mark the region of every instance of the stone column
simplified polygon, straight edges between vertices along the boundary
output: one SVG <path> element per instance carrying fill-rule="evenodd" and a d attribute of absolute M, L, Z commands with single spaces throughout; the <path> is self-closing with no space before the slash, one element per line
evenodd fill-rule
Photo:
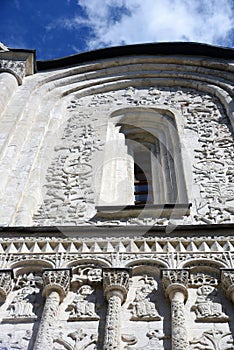
<path fill-rule="evenodd" d="M 169 298 L 171 302 L 171 320 L 172 342 L 172 350 L 189 350 L 189 345 L 186 328 L 185 319 L 185 313 L 184 304 L 188 296 L 187 285 L 188 283 L 189 271 L 185 269 L 166 269 L 162 271 L 162 278 L 163 284 L 166 294 Z"/>
<path fill-rule="evenodd" d="M 222 286 L 225 291 L 228 298 L 234 303 L 234 269 L 221 269 L 221 282 Z"/>
<path fill-rule="evenodd" d="M 0 272 L 0 303 L 6 302 L 5 301 L 7 296 L 11 290 L 12 286 L 13 270 L 9 269 L 1 269 Z"/>
<path fill-rule="evenodd" d="M 42 276 L 44 285 L 43 292 L 43 296 L 46 298 L 42 315 L 41 321 L 39 327 L 35 344 L 34 350 L 51 350 L 53 347 L 53 341 L 52 332 L 54 327 L 59 305 L 66 295 L 69 289 L 70 283 L 70 270 L 66 269 L 55 269 L 53 270 L 45 270 Z"/>
<path fill-rule="evenodd" d="M 126 299 L 129 285 L 129 270 L 121 268 L 112 268 L 108 269 L 103 269 L 103 280 L 104 294 L 106 299 L 108 303 L 106 321 L 105 330 L 104 345 L 103 350 L 112 350 L 120 348 L 120 316 L 121 306 Z"/>

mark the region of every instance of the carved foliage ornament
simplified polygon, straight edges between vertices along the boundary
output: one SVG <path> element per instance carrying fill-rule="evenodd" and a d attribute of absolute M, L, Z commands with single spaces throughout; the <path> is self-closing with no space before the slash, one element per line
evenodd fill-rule
<path fill-rule="evenodd" d="M 67 293 L 70 287 L 70 270 L 66 269 L 60 269 L 56 270 L 45 270 L 42 276 L 43 278 L 44 289 L 43 290 L 43 295 L 47 296 L 52 290 L 58 291 L 57 292 L 61 295 L 59 296 L 63 299 Z"/>
<path fill-rule="evenodd" d="M 213 328 L 215 329 L 203 332 L 202 336 L 198 338 L 190 340 L 191 349 L 202 350 L 207 350 L 205 349 L 214 350 L 228 350 L 233 349 L 234 345 L 233 338 L 231 333 L 220 330 Z"/>

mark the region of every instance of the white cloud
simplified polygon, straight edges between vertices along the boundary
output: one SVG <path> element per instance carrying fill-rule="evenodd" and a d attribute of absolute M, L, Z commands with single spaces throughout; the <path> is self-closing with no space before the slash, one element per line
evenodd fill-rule
<path fill-rule="evenodd" d="M 87 14 L 87 19 L 75 18 L 68 24 L 73 27 L 81 25 L 87 25 L 92 29 L 93 37 L 87 43 L 87 49 L 95 49 L 100 47 L 107 46 L 148 42 L 171 41 L 189 41 L 202 42 L 227 46 L 231 45 L 230 31 L 234 29 L 233 0 L 125 0 L 77 0 L 77 2 Z"/>

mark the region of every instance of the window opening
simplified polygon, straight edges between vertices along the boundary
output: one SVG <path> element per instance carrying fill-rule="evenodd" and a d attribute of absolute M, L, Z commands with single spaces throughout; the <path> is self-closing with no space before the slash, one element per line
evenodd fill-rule
<path fill-rule="evenodd" d="M 151 159 L 151 157 L 149 149 L 148 150 L 144 151 L 134 153 L 134 191 L 135 205 L 141 205 L 153 203 L 152 182 L 151 163 L 150 157 Z"/>

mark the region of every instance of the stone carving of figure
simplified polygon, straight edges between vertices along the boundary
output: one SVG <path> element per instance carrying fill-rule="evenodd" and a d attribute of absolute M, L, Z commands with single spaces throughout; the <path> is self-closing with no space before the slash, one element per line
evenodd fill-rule
<path fill-rule="evenodd" d="M 149 294 L 150 295 L 157 287 L 156 281 L 151 277 L 145 276 L 143 277 L 144 283 L 144 285 L 136 290 L 134 301 L 129 305 L 129 308 L 132 309 L 132 315 L 131 320 L 147 320 L 145 321 L 154 320 L 160 320 L 161 318 L 158 313 L 156 309 L 155 303 L 151 302 Z"/>
<path fill-rule="evenodd" d="M 72 303 L 67 307 L 70 312 L 69 320 L 75 320 L 79 319 L 98 320 L 99 318 L 95 311 L 95 301 L 96 301 L 92 294 L 93 294 L 94 290 L 91 286 L 87 285 L 84 285 L 79 288 L 75 297 Z"/>
<path fill-rule="evenodd" d="M 9 312 L 9 317 L 18 318 L 36 318 L 36 314 L 33 310 L 39 306 L 36 302 L 37 297 L 36 294 L 35 289 L 31 286 L 26 286 L 22 288 L 21 288 L 11 303 L 8 308 Z"/>
<path fill-rule="evenodd" d="M 130 345 L 125 346 L 124 349 L 131 350 L 163 350 L 163 345 L 161 341 L 164 337 L 165 339 L 164 335 L 160 334 L 161 333 L 157 330 L 150 330 L 146 335 L 149 339 L 148 343 L 145 346 L 141 347 L 133 347 Z M 126 342 L 130 343 L 129 342 L 129 341 Z M 124 339 L 122 338 L 125 341 Z"/>
<path fill-rule="evenodd" d="M 196 321 L 217 322 L 224 322 L 228 320 L 228 316 L 222 311 L 222 305 L 216 301 L 216 294 L 217 292 L 215 288 L 209 285 L 204 285 L 197 289 L 197 298 L 195 303 L 196 304 L 192 306 L 192 310 L 195 311 L 196 315 L 197 316 Z"/>

